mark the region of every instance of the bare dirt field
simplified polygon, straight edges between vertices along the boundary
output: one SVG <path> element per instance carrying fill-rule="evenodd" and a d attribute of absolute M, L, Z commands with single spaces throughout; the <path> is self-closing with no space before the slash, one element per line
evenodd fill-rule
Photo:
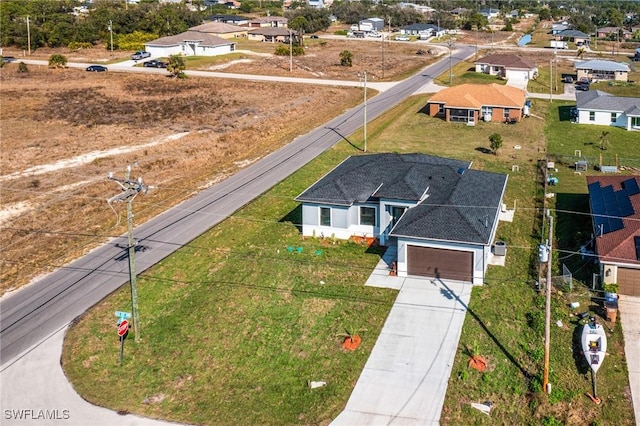
<path fill-rule="evenodd" d="M 74 69 L 50 69 L 29 64 L 27 73 L 18 73 L 18 63 L 10 63 L 0 69 L 1 120 L 0 187 L 0 243 L 2 247 L 0 281 L 0 294 L 20 287 L 42 274 L 58 268 L 125 230 L 121 205 L 116 213 L 105 201 L 120 190 L 107 176 L 110 171 L 122 178 L 126 165 L 135 163 L 131 177 L 141 176 L 154 189 L 136 200 L 136 224 L 140 224 L 209 185 L 247 165 L 361 101 L 362 89 L 284 83 L 280 84 L 205 78 L 171 79 L 164 76 L 117 73 L 90 73 Z M 371 69 L 379 63 L 380 45 L 370 42 L 328 41 L 308 48 L 308 55 L 296 60 L 296 76 L 318 76 L 357 80 L 357 65 Z M 419 45 L 394 46 L 385 51 L 385 78 L 402 76 L 435 60 L 433 55 L 416 55 Z M 113 59 L 105 49 L 96 48 L 77 52 L 38 48 L 29 59 L 46 59 L 53 53 L 63 53 L 70 62 L 107 62 Z M 269 57 L 230 66 L 225 71 L 283 75 L 282 58 Z M 354 67 L 339 67 L 339 52 L 346 47 L 354 52 Z M 20 58 L 22 53 L 4 48 L 4 55 Z"/>

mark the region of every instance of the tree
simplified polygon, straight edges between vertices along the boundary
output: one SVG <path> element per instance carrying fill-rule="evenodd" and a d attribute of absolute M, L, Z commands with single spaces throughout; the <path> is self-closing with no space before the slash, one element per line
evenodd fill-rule
<path fill-rule="evenodd" d="M 493 152 L 495 156 L 496 154 L 497 156 L 497 151 L 502 147 L 503 141 L 501 135 L 497 133 L 496 133 L 489 135 L 490 147 Z"/>
<path fill-rule="evenodd" d="M 58 54 L 52 54 L 49 59 L 48 66 L 51 68 L 66 68 L 67 60 L 67 59 L 64 55 Z"/>
<path fill-rule="evenodd" d="M 584 47 L 580 47 L 577 51 L 576 57 L 577 55 L 581 60 L 582 58 L 586 52 L 586 49 Z"/>
<path fill-rule="evenodd" d="M 347 50 L 343 50 L 340 54 L 340 62 L 341 66 L 345 66 L 350 67 L 352 66 L 353 58 L 353 53 Z"/>
<path fill-rule="evenodd" d="M 172 74 L 173 78 L 185 78 L 184 70 L 186 69 L 186 65 L 183 57 L 179 54 L 169 55 L 169 61 L 167 65 L 167 71 Z"/>
<path fill-rule="evenodd" d="M 26 73 L 29 71 L 26 64 L 22 61 L 18 63 L 18 68 L 17 72 L 20 73 Z"/>
<path fill-rule="evenodd" d="M 297 39 L 299 45 L 302 46 L 304 45 L 303 36 L 310 26 L 308 20 L 303 16 L 298 16 L 293 19 L 289 21 L 288 26 L 291 30 L 297 31 Z"/>

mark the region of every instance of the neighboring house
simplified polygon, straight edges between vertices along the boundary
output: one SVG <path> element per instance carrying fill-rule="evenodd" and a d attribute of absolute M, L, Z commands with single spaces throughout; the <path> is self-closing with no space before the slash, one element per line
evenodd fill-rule
<path fill-rule="evenodd" d="M 437 25 L 425 23 L 417 23 L 409 25 L 400 28 L 400 33 L 408 35 L 419 35 L 441 37 L 445 35 L 446 30 L 437 26 Z"/>
<path fill-rule="evenodd" d="M 601 28 L 597 28 L 597 38 L 605 38 L 610 37 L 615 38 L 620 36 L 620 28 L 614 27 L 605 27 Z M 625 39 L 629 39 L 633 37 L 633 33 L 629 31 L 622 29 L 622 36 L 621 38 Z"/>
<path fill-rule="evenodd" d="M 278 28 L 288 28 L 288 19 L 284 17 L 274 16 L 268 16 L 266 17 L 260 17 L 252 19 L 245 26 L 252 28 L 267 28 L 271 27 Z"/>
<path fill-rule="evenodd" d="M 633 296 L 640 296 L 640 176 L 588 176 L 587 180 L 595 243 L 595 251 L 600 267 L 600 273 L 604 284 L 616 282 L 619 286 L 618 293 Z"/>
<path fill-rule="evenodd" d="M 347 239 L 353 236 L 379 238 L 381 245 L 397 247 L 397 272 L 399 276 L 416 275 L 482 283 L 491 253 L 491 245 L 495 237 L 508 175 L 472 170 L 469 162 L 443 158 L 422 154 L 395 154 L 387 153 L 349 157 L 296 198 L 302 205 L 302 232 L 304 236 L 331 237 Z"/>
<path fill-rule="evenodd" d="M 580 124 L 590 124 L 620 127 L 630 130 L 640 130 L 640 97 L 624 97 L 614 96 L 598 90 L 592 90 L 590 91 L 576 92 L 576 103 L 577 115 L 576 122 Z"/>
<path fill-rule="evenodd" d="M 449 13 L 457 17 L 459 17 L 465 15 L 469 10 L 465 8 L 461 7 L 457 7 L 457 8 L 452 9 Z"/>
<path fill-rule="evenodd" d="M 188 56 L 214 56 L 227 54 L 235 51 L 236 43 L 211 34 L 191 30 L 172 36 L 163 37 L 145 43 L 145 50 L 151 53 L 151 57 L 166 57 L 170 55 L 177 54 Z"/>
<path fill-rule="evenodd" d="M 267 42 L 271 43 L 280 42 L 288 42 L 292 30 L 286 28 L 276 27 L 270 27 L 266 28 L 257 28 L 249 31 L 248 36 L 248 40 Z"/>
<path fill-rule="evenodd" d="M 534 79 L 538 72 L 536 65 L 531 61 L 512 54 L 493 54 L 484 57 L 475 62 L 475 71 L 481 73 L 498 76 L 504 78 L 512 78 L 522 80 L 527 80 Z"/>
<path fill-rule="evenodd" d="M 248 29 L 245 27 L 240 27 L 236 25 L 228 24 L 221 22 L 209 22 L 207 23 L 190 28 L 190 31 L 195 31 L 214 35 L 225 39 L 240 38 L 247 37 L 248 33 Z"/>
<path fill-rule="evenodd" d="M 464 84 L 441 90 L 430 98 L 427 105 L 428 115 L 441 117 L 450 122 L 462 122 L 472 125 L 482 119 L 486 121 L 505 122 L 521 121 L 526 100 L 526 91 L 515 87 L 496 84 L 492 84 Z"/>
<path fill-rule="evenodd" d="M 307 0 L 307 3 L 309 7 L 320 9 L 325 8 L 325 2 L 322 0 Z"/>
<path fill-rule="evenodd" d="M 374 18 L 369 18 L 359 21 L 359 29 L 362 31 L 384 31 L 385 20 L 381 18 L 373 17 Z"/>
<path fill-rule="evenodd" d="M 246 26 L 249 22 L 249 18 L 237 15 L 223 15 L 220 14 L 216 15 L 212 15 L 205 18 L 206 21 L 221 22 L 227 24 L 241 26 Z"/>
<path fill-rule="evenodd" d="M 501 12 L 497 9 L 489 8 L 482 8 L 484 9 L 480 9 L 479 14 L 490 20 L 493 19 L 497 18 Z"/>
<path fill-rule="evenodd" d="M 590 45 L 590 36 L 580 31 L 572 29 L 566 29 L 555 34 L 555 40 L 562 40 L 571 42 L 576 43 L 581 43 L 586 45 Z"/>
<path fill-rule="evenodd" d="M 552 26 L 551 30 L 551 34 L 555 35 L 565 30 L 566 30 L 570 29 L 570 25 L 566 22 L 562 22 L 560 23 L 553 23 Z"/>
<path fill-rule="evenodd" d="M 579 62 L 574 65 L 577 73 L 577 78 L 586 77 L 591 81 L 596 80 L 596 81 L 603 80 L 628 81 L 628 77 L 630 70 L 629 66 L 627 64 L 605 60 L 591 60 L 583 62 Z"/>

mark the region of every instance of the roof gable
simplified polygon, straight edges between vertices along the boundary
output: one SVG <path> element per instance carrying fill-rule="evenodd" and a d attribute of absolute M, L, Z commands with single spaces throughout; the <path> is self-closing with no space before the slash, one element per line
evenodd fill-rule
<path fill-rule="evenodd" d="M 205 46 L 220 46 L 236 44 L 236 43 L 211 34 L 203 32 L 189 30 L 187 31 L 176 35 L 163 37 L 145 43 L 145 45 L 152 46 L 170 46 L 179 45 L 186 42 L 192 42 L 196 41 Z"/>
<path fill-rule="evenodd" d="M 633 116 L 637 115 L 640 111 L 640 98 L 634 97 L 627 97 L 615 96 L 599 90 L 595 90 L 591 91 L 576 92 L 576 107 L 583 110 L 593 110 L 606 111 L 623 112 L 628 115 Z"/>
<path fill-rule="evenodd" d="M 581 69 L 603 71 L 616 71 L 629 72 L 630 70 L 627 64 L 612 61 L 602 60 L 588 60 L 590 61 L 579 62 L 575 64 L 575 70 Z"/>

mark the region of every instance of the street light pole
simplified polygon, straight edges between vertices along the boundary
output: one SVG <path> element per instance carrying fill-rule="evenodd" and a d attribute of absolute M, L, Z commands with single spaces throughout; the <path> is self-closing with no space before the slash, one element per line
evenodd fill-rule
<path fill-rule="evenodd" d="M 292 37 L 293 31 L 289 30 L 289 44 L 290 60 L 290 64 L 289 70 L 291 74 L 292 71 L 292 67 L 293 69 L 292 62 L 293 55 L 292 52 Z"/>
<path fill-rule="evenodd" d="M 108 28 L 110 32 L 110 46 L 111 56 L 113 56 L 113 31 L 112 20 L 109 20 L 109 26 Z"/>
<path fill-rule="evenodd" d="M 447 45 L 449 49 L 449 79 L 450 87 L 452 84 L 453 75 L 452 72 L 452 48 L 454 43 L 452 39 L 447 40 Z"/>

